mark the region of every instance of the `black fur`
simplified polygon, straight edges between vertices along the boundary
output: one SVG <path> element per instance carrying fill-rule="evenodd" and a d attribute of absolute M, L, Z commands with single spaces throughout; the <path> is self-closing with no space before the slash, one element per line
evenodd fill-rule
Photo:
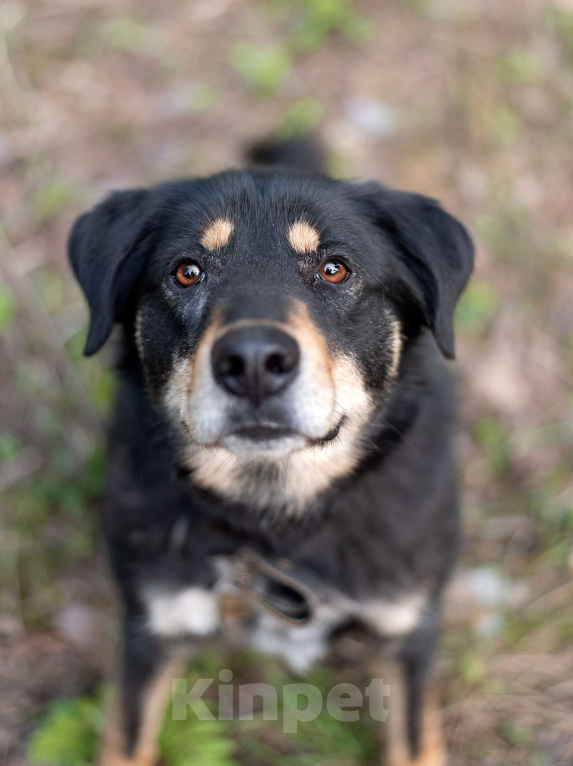
<path fill-rule="evenodd" d="M 283 170 L 230 171 L 208 179 L 178 181 L 151 189 L 117 192 L 76 222 L 70 240 L 70 260 L 89 303 L 91 318 L 85 354 L 98 351 L 118 321 L 124 330 L 118 370 L 119 392 L 111 431 L 106 529 L 112 563 L 125 609 L 126 693 L 143 683 L 153 669 L 156 641 L 145 634 L 141 588 L 154 582 L 211 587 L 215 578 L 209 557 L 231 555 L 245 545 L 267 556 L 282 556 L 304 566 L 354 599 L 386 598 L 423 588 L 430 596 L 425 622 L 403 641 L 401 653 L 410 688 L 410 739 L 413 751 L 417 749 L 420 702 L 434 642 L 441 594 L 456 558 L 459 525 L 455 458 L 451 439 L 456 421 L 452 377 L 441 357 L 454 357 L 452 312 L 473 268 L 473 248 L 464 227 L 427 197 L 392 190 L 375 184 L 357 184 Z M 253 317 L 286 318 L 285 294 L 303 301 L 331 347 L 351 354 L 378 406 L 365 430 L 362 458 L 353 472 L 316 497 L 296 519 L 274 512 L 262 513 L 195 486 L 192 474 L 180 468 L 180 449 L 186 437 L 165 415 L 159 400 L 175 355 L 193 354 L 214 306 L 224 305 L 235 320 L 247 309 Z M 283 231 L 292 208 L 326 233 L 325 253 L 345 252 L 358 276 L 351 290 L 336 291 L 313 281 L 315 266 L 298 265 L 276 233 Z M 200 286 L 195 305 L 188 297 L 164 292 L 164 280 L 182 254 L 208 260 L 213 279 Z M 219 215 L 235 218 L 233 269 L 227 274 L 225 259 L 202 253 L 197 244 L 202 225 Z M 387 353 L 380 339 L 387 329 L 386 308 L 400 319 L 405 339 L 397 381 L 387 397 Z M 145 372 L 134 339 L 135 311 L 144 305 L 147 318 Z M 175 552 L 170 540 L 179 519 L 186 518 L 188 531 Z M 138 723 L 129 720 L 129 741 L 135 742 Z M 255 158 L 277 160 L 277 152 L 260 152 Z"/>

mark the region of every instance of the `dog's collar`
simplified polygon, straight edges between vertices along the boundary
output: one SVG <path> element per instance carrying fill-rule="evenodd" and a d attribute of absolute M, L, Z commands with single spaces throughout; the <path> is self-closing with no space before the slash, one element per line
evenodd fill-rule
<path fill-rule="evenodd" d="M 268 559 L 249 549 L 243 549 L 233 556 L 230 582 L 261 610 L 266 612 L 292 626 L 307 626 L 313 619 L 320 605 L 326 602 L 328 596 L 324 584 L 315 574 L 285 558 Z"/>

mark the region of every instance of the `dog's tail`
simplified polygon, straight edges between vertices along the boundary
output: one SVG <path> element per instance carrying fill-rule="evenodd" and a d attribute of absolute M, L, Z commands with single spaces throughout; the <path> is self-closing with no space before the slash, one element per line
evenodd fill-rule
<path fill-rule="evenodd" d="M 270 166 L 281 167 L 304 172 L 321 174 L 325 173 L 327 164 L 324 150 L 318 141 L 310 136 L 283 140 L 271 138 L 256 143 L 247 150 L 247 160 L 250 165 L 261 166 Z"/>

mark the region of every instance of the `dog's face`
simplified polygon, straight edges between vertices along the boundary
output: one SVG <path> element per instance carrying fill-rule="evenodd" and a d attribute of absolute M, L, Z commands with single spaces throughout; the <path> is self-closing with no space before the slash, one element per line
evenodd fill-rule
<path fill-rule="evenodd" d="M 263 508 L 275 505 L 297 511 L 335 480 L 350 473 L 363 455 L 363 435 L 390 391 L 398 373 L 403 340 L 427 325 L 446 356 L 453 356 L 452 311 L 472 268 L 472 247 L 463 227 L 427 198 L 388 190 L 376 185 L 358 185 L 281 171 L 226 172 L 208 179 L 175 182 L 145 191 L 122 192 L 113 196 L 77 221 L 70 243 L 71 260 L 91 306 L 91 324 L 85 353 L 93 353 L 101 346 L 118 319 L 133 336 L 150 395 L 182 432 L 187 446 L 185 458 L 197 483 L 230 498 Z"/>

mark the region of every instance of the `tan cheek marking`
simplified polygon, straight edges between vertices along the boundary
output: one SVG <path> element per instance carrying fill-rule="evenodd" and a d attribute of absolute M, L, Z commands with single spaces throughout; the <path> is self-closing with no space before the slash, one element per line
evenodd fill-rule
<path fill-rule="evenodd" d="M 221 248 L 228 244 L 234 229 L 233 223 L 225 219 L 217 219 L 208 225 L 200 237 L 200 242 L 202 246 L 209 250 L 216 250 Z"/>
<path fill-rule="evenodd" d="M 175 418 L 180 421 L 186 421 L 187 405 L 186 401 L 192 378 L 193 363 L 191 359 L 186 357 L 180 360 L 175 363 L 163 397 L 163 405 L 169 412 L 174 414 Z"/>
<path fill-rule="evenodd" d="M 216 313 L 205 331 L 195 351 L 191 356 L 185 357 L 175 363 L 163 399 L 163 403 L 168 412 L 172 413 L 180 424 L 188 425 L 189 410 L 188 412 L 189 398 L 194 382 L 204 367 L 210 363 L 210 351 L 220 327 L 220 316 Z"/>
<path fill-rule="evenodd" d="M 303 221 L 298 221 L 290 226 L 288 232 L 288 239 L 293 249 L 298 253 L 309 253 L 315 251 L 318 247 L 320 243 L 320 236 L 318 231 L 309 224 Z"/>
<path fill-rule="evenodd" d="M 294 336 L 313 362 L 315 376 L 320 383 L 324 383 L 326 379 L 332 386 L 332 361 L 325 337 L 317 328 L 311 317 L 305 304 L 301 300 L 296 302 L 289 318 L 289 324 L 293 331 Z"/>
<path fill-rule="evenodd" d="M 403 343 L 402 338 L 402 328 L 399 321 L 395 320 L 392 325 L 392 333 L 390 341 L 391 361 L 389 375 L 390 380 L 394 380 L 398 372 L 400 362 Z"/>

